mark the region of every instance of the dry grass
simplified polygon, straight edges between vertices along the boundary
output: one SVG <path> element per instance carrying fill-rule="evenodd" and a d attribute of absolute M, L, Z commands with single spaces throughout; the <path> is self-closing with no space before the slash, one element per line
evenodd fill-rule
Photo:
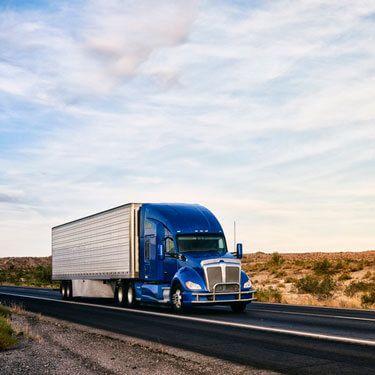
<path fill-rule="evenodd" d="M 27 322 L 21 325 L 15 322 L 12 322 L 12 326 L 17 336 L 24 336 L 35 341 L 39 342 L 41 341 L 41 337 L 39 334 L 35 333 L 31 325 Z M 33 323 L 42 320 L 42 315 L 29 312 L 24 309 L 22 305 L 12 304 L 9 310 L 14 314 L 28 317 L 30 322 Z"/>
<path fill-rule="evenodd" d="M 43 316 L 39 313 L 32 313 L 24 309 L 22 305 L 14 303 L 12 303 L 10 307 L 10 311 L 14 314 L 15 314 L 32 318 L 35 321 L 39 321 L 43 320 Z"/>
<path fill-rule="evenodd" d="M 0 305 L 0 350 L 4 350 L 12 347 L 17 344 L 17 340 L 14 334 L 15 333 L 11 325 L 10 317 L 11 313 L 10 309 L 6 306 Z"/>
<path fill-rule="evenodd" d="M 364 252 L 318 253 L 302 253 L 268 254 L 262 253 L 246 254 L 242 262 L 244 270 L 252 277 L 255 288 L 259 290 L 258 299 L 262 301 L 281 302 L 295 304 L 356 308 L 375 308 L 375 251 L 368 251 Z"/>

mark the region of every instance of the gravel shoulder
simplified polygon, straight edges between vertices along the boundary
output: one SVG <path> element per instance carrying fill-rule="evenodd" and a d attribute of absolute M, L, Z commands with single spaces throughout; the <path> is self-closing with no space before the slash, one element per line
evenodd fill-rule
<path fill-rule="evenodd" d="M 97 374 L 212 374 L 218 375 L 225 374 L 272 374 L 272 372 L 234 364 L 225 361 L 147 341 L 132 338 L 124 335 L 116 334 L 26 312 L 11 315 L 12 325 L 18 334 L 18 344 L 15 348 L 0 352 L 1 375 L 32 374 L 72 374 L 76 375 Z"/>

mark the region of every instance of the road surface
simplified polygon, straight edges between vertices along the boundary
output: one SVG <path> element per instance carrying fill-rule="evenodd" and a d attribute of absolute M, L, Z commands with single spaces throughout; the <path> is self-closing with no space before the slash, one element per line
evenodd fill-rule
<path fill-rule="evenodd" d="M 1 286 L 0 291 L 0 302 L 21 304 L 28 310 L 73 322 L 185 349 L 255 367 L 293 374 L 375 374 L 375 311 L 298 306 L 279 304 L 251 303 L 244 314 L 234 314 L 225 306 L 197 308 L 185 315 L 179 316 L 172 313 L 168 308 L 147 306 L 134 310 L 117 307 L 107 300 L 87 299 L 80 299 L 76 301 L 62 301 L 59 292 L 47 289 L 12 287 Z"/>

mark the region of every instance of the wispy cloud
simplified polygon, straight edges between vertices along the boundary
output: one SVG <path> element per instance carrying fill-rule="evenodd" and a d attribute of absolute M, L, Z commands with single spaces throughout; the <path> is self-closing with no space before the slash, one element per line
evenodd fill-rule
<path fill-rule="evenodd" d="M 224 224 L 230 243 L 233 218 L 238 222 L 239 236 L 248 250 L 366 249 L 374 246 L 375 165 L 374 80 L 375 44 L 371 42 L 375 31 L 375 7 L 372 2 L 271 1 L 258 4 L 239 2 L 118 1 L 96 1 L 62 2 L 50 8 L 8 6 L 0 10 L 0 182 L 0 255 L 15 250 L 19 255 L 28 253 L 49 254 L 49 227 L 63 221 L 129 201 L 183 201 L 204 203 L 216 213 Z M 22 241 L 14 234 L 23 232 Z"/>

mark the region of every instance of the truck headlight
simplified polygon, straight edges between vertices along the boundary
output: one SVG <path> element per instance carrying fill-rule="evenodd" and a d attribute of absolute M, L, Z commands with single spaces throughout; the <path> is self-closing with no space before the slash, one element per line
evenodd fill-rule
<path fill-rule="evenodd" d="M 244 283 L 243 287 L 246 288 L 251 288 L 252 284 L 250 280 L 250 278 L 248 281 Z"/>
<path fill-rule="evenodd" d="M 189 289 L 196 290 L 200 290 L 202 289 L 200 285 L 191 281 L 187 281 L 185 284 L 185 286 Z"/>

